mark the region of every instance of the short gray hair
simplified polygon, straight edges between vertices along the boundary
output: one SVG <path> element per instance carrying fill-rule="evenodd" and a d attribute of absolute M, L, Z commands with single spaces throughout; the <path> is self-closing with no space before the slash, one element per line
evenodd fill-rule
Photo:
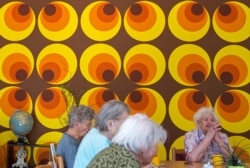
<path fill-rule="evenodd" d="M 167 137 L 167 131 L 161 126 L 157 124 L 149 118 L 144 114 L 140 113 L 138 113 L 128 117 L 123 123 L 120 128 L 117 134 L 113 137 L 112 142 L 120 146 L 122 146 L 126 149 L 138 155 L 153 148 L 156 144 L 160 142 L 164 143 L 166 141 Z"/>
<path fill-rule="evenodd" d="M 124 102 L 117 100 L 111 100 L 107 102 L 100 108 L 100 109 L 95 118 L 95 120 L 94 127 L 98 128 L 101 131 L 108 131 L 108 127 L 107 126 L 108 120 L 113 119 L 117 119 L 120 115 L 124 113 L 128 113 L 129 115 L 130 110 L 128 106 Z"/>
<path fill-rule="evenodd" d="M 211 107 L 203 107 L 199 108 L 195 114 L 194 113 L 193 120 L 195 124 L 197 128 L 198 127 L 198 123 L 202 118 L 207 116 L 212 115 L 216 121 L 220 121 L 219 120 L 213 108 Z"/>
<path fill-rule="evenodd" d="M 68 125 L 71 129 L 72 128 L 75 122 L 82 122 L 84 120 L 91 120 L 93 119 L 95 114 L 93 109 L 85 105 L 75 105 L 73 106 L 72 106 L 69 114 L 68 115 Z"/>

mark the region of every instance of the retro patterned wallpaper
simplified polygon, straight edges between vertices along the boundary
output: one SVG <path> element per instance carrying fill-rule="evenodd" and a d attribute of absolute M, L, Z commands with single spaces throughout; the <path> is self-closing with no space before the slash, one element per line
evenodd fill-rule
<path fill-rule="evenodd" d="M 65 94 L 69 104 L 72 104 L 72 95 L 78 103 L 90 105 L 97 111 L 103 103 L 111 99 L 119 99 L 124 101 L 130 106 L 132 113 L 144 112 L 168 130 L 169 137 L 166 143 L 161 146 L 158 154 L 161 159 L 171 159 L 171 150 L 172 146 L 183 147 L 183 137 L 184 133 L 194 128 L 192 117 L 195 111 L 202 106 L 214 106 L 221 121 L 223 129 L 230 137 L 230 141 L 245 139 L 244 143 L 250 143 L 250 37 L 250 0 L 235 1 L 217 0 L 199 0 L 195 1 L 167 0 L 144 1 L 120 0 L 101 1 L 85 0 L 56 1 L 44 0 L 30 0 L 16 1 L 0 0 L 0 140 L 1 150 L 0 161 L 5 160 L 4 151 L 7 141 L 16 139 L 9 127 L 9 118 L 15 109 L 21 109 L 29 112 L 33 117 L 35 122 L 32 130 L 27 136 L 30 143 L 47 144 L 58 141 L 67 127 L 66 124 L 68 107 L 65 101 Z M 27 159 L 35 165 L 47 158 L 48 152 L 37 147 Z"/>

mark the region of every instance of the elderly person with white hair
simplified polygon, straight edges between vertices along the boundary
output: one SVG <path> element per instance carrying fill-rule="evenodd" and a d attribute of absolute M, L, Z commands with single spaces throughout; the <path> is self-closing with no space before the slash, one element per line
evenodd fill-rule
<path fill-rule="evenodd" d="M 209 162 L 213 154 L 221 154 L 219 155 L 227 156 L 228 152 L 228 149 L 231 148 L 228 141 L 228 136 L 224 133 L 221 132 L 221 129 L 220 124 L 218 118 L 215 113 L 213 108 L 207 107 L 202 107 L 194 114 L 193 119 L 196 125 L 196 129 L 186 133 L 185 136 L 184 140 L 185 144 L 185 152 L 187 156 L 187 160 L 192 161 L 201 161 L 205 163 Z"/>
<path fill-rule="evenodd" d="M 167 137 L 167 133 L 162 127 L 158 125 L 145 115 L 137 112 L 137 114 L 129 116 L 124 122 L 121 126 L 117 134 L 113 137 L 112 142 L 110 146 L 99 153 L 96 156 L 90 163 L 87 167 L 90 168 L 102 167 L 127 168 L 140 168 L 145 166 L 150 165 L 153 158 L 157 153 L 157 143 L 164 143 Z"/>

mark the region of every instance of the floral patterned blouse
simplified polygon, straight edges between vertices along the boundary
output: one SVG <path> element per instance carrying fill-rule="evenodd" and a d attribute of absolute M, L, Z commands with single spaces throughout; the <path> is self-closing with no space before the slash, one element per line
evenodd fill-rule
<path fill-rule="evenodd" d="M 88 168 L 141 168 L 139 161 L 138 161 L 133 153 L 127 150 L 123 147 L 119 146 L 115 144 L 111 144 L 108 148 L 106 148 L 97 154 L 87 167 Z"/>
<path fill-rule="evenodd" d="M 189 153 L 201 143 L 205 136 L 201 129 L 195 129 L 191 131 L 186 133 L 185 136 L 184 140 L 185 144 L 185 152 L 188 157 L 188 153 Z M 210 161 L 212 155 L 215 154 L 222 154 L 218 145 L 216 141 L 214 140 L 212 140 L 207 148 L 207 152 L 205 152 L 203 157 L 201 161 L 204 163 L 206 163 Z M 224 142 L 225 144 L 229 146 L 228 137 L 226 134 L 222 133 L 219 134 L 219 135 Z"/>

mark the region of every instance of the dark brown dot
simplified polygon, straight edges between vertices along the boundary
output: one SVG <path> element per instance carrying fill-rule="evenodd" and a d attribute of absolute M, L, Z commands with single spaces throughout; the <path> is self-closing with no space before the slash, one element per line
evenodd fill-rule
<path fill-rule="evenodd" d="M 30 11 L 30 7 L 26 4 L 23 4 L 19 6 L 18 10 L 19 14 L 23 16 L 27 15 Z"/>
<path fill-rule="evenodd" d="M 111 90 L 107 90 L 105 91 L 104 91 L 102 96 L 103 100 L 107 102 L 107 101 L 112 100 L 116 97 L 115 96 L 114 94 Z"/>
<path fill-rule="evenodd" d="M 21 101 L 25 100 L 27 96 L 27 94 L 25 90 L 24 89 L 20 89 L 15 92 L 15 96 L 16 100 Z"/>
<path fill-rule="evenodd" d="M 133 91 L 130 95 L 130 100 L 135 103 L 137 103 L 141 101 L 142 99 L 142 94 L 138 91 Z"/>
<path fill-rule="evenodd" d="M 230 93 L 226 92 L 222 94 L 221 97 L 221 102 L 226 105 L 229 105 L 233 103 L 234 99 L 233 95 Z"/>
<path fill-rule="evenodd" d="M 194 93 L 192 97 L 194 102 L 198 104 L 202 104 L 205 100 L 205 97 L 203 93 L 201 92 L 198 92 Z"/>
<path fill-rule="evenodd" d="M 220 6 L 219 9 L 219 13 L 224 16 L 226 16 L 230 15 L 231 11 L 231 7 L 229 5 L 225 4 L 224 4 Z"/>
<path fill-rule="evenodd" d="M 193 6 L 192 4 L 191 10 L 194 15 L 201 15 L 203 12 L 203 6 L 200 4 L 194 4 Z"/>
<path fill-rule="evenodd" d="M 230 72 L 224 71 L 226 72 L 223 72 L 220 76 L 221 81 L 225 84 L 230 84 L 233 80 L 233 76 Z"/>
<path fill-rule="evenodd" d="M 133 4 L 130 8 L 130 12 L 134 15 L 140 15 L 142 13 L 142 9 L 141 5 L 137 4 Z"/>
<path fill-rule="evenodd" d="M 41 154 L 38 155 L 41 157 L 41 160 L 39 161 L 39 165 L 42 164 L 40 165 L 47 164 L 49 161 L 49 159 L 46 159 L 46 155 L 47 157 L 50 153 L 47 151 L 45 151 Z M 42 159 L 43 156 L 45 158 Z"/>
<path fill-rule="evenodd" d="M 46 5 L 46 6 L 44 10 L 45 14 L 49 16 L 51 16 L 55 14 L 56 12 L 56 8 L 53 4 L 50 4 Z"/>
<path fill-rule="evenodd" d="M 195 71 L 192 75 L 193 81 L 197 83 L 202 83 L 200 82 L 204 81 L 205 77 L 203 73 L 200 71 Z"/>
<path fill-rule="evenodd" d="M 107 70 L 103 72 L 103 79 L 107 82 L 109 82 L 113 80 L 115 76 L 114 72 L 110 70 Z"/>
<path fill-rule="evenodd" d="M 46 90 L 44 91 L 43 91 L 41 96 L 43 100 L 48 102 L 52 100 L 54 96 L 53 92 L 50 90 Z"/>
<path fill-rule="evenodd" d="M 103 9 L 103 12 L 107 15 L 111 15 L 115 12 L 115 8 L 114 5 L 110 4 L 106 4 Z"/>
<path fill-rule="evenodd" d="M 42 76 L 45 81 L 52 81 L 54 77 L 54 72 L 50 70 L 45 70 L 42 75 Z"/>
<path fill-rule="evenodd" d="M 138 82 L 141 81 L 142 77 L 142 73 L 140 71 L 136 70 L 135 70 L 133 71 L 132 71 L 130 75 L 130 79 L 134 82 Z"/>
<path fill-rule="evenodd" d="M 27 77 L 27 72 L 25 70 L 21 69 L 19 69 L 16 73 L 16 79 L 20 81 L 24 81 Z"/>

